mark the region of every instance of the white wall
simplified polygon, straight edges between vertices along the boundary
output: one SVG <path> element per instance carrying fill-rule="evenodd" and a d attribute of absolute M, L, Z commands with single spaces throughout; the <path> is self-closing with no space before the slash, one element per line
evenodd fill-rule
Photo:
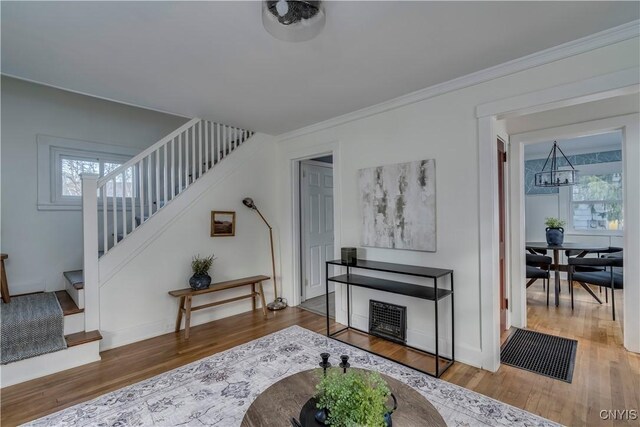
<path fill-rule="evenodd" d="M 2 225 L 1 236 L 2 252 L 8 253 L 7 268 L 10 292 L 14 294 L 65 288 L 61 272 L 82 268 L 82 252 L 81 211 L 37 211 L 36 135 L 40 134 L 134 147 L 141 151 L 184 123 L 186 119 L 75 94 L 2 76 L 2 134 Z"/>
<path fill-rule="evenodd" d="M 275 187 L 277 175 L 275 142 L 271 136 L 256 134 L 160 212 L 158 216 L 142 226 L 139 231 L 162 220 L 160 215 L 182 202 L 180 198 L 200 189 L 203 193 L 175 217 L 170 219 L 167 225 L 148 242 L 133 251 L 133 255 L 108 279 L 100 286 L 100 329 L 104 338 L 100 349 L 110 348 L 173 331 L 179 300 L 168 295 L 168 291 L 187 287 L 191 273 L 190 263 L 193 256 L 214 254 L 218 258 L 213 262 L 212 277 L 215 282 L 262 274 L 271 277 L 271 263 L 268 229 L 256 213 L 242 205 L 243 197 L 252 197 L 260 210 L 274 228 L 276 254 L 278 258 L 278 213 Z M 251 310 L 251 301 L 247 299 L 192 313 L 192 326 Z M 236 211 L 236 236 L 210 238 L 210 214 L 211 210 Z M 248 293 L 248 287 L 200 296 L 194 299 L 194 306 Z M 273 286 L 271 280 L 263 283 L 267 301 L 273 300 Z M 119 250 L 126 250 L 127 239 L 102 258 L 113 256 Z M 108 260 L 100 259 L 101 270 Z M 132 234 L 128 240 L 136 240 Z"/>
<path fill-rule="evenodd" d="M 456 356 L 458 360 L 477 366 L 482 366 L 481 310 L 479 276 L 479 198 L 485 196 L 478 193 L 478 122 L 475 115 L 476 106 L 484 103 L 638 66 L 640 49 L 637 38 L 528 70 L 319 131 L 281 141 L 280 152 L 282 224 L 291 224 L 290 169 L 289 159 L 297 152 L 323 150 L 331 144 L 337 145 L 336 179 L 340 193 L 336 194 L 340 227 L 335 247 L 360 245 L 360 214 L 358 204 L 357 169 L 419 159 L 436 159 L 437 212 L 437 253 L 430 253 L 368 248 L 366 254 L 367 259 L 449 268 L 455 270 L 456 286 Z M 429 348 L 433 346 L 431 320 L 433 316 L 433 308 L 407 298 L 393 298 L 409 308 L 409 344 Z M 290 227 L 283 227 L 282 243 L 283 277 L 286 297 L 294 298 L 294 249 Z M 368 315 L 368 299 L 373 293 L 355 291 L 353 309 L 357 319 L 365 319 Z M 338 320 L 344 321 L 342 295 L 336 291 Z"/>

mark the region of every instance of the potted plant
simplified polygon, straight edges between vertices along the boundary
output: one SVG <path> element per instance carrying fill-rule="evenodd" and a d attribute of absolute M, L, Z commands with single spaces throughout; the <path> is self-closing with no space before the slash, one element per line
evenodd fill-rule
<path fill-rule="evenodd" d="M 553 217 L 547 217 L 545 221 L 546 229 L 546 240 L 549 245 L 555 245 L 557 246 L 562 245 L 564 238 L 564 226 L 566 225 L 566 221 Z"/>
<path fill-rule="evenodd" d="M 211 267 L 214 259 L 214 255 L 207 257 L 202 258 L 198 255 L 193 258 L 191 265 L 193 273 L 193 276 L 190 278 L 189 283 L 192 289 L 197 290 L 205 289 L 209 287 L 211 283 L 212 279 L 208 274 Z"/>
<path fill-rule="evenodd" d="M 335 427 L 367 426 L 374 427 L 392 427 L 391 415 L 398 405 L 391 409 L 386 406 L 390 396 L 395 402 L 395 398 L 391 393 L 386 383 L 377 372 L 358 371 L 352 369 L 344 373 L 339 368 L 329 368 L 317 386 L 317 406 L 319 410 L 315 417 L 318 422 Z"/>

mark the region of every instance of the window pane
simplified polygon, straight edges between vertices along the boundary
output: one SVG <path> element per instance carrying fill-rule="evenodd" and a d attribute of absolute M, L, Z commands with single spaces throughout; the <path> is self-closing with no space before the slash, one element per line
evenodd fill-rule
<path fill-rule="evenodd" d="M 577 184 L 573 186 L 572 191 L 573 201 L 622 200 L 622 177 L 621 173 L 611 173 L 613 174 L 579 176 Z"/>
<path fill-rule="evenodd" d="M 601 203 L 602 202 L 591 202 L 587 203 L 573 203 L 573 228 L 576 230 L 623 230 L 622 205 L 620 202 Z"/>
<path fill-rule="evenodd" d="M 62 184 L 62 196 L 82 196 L 82 189 L 81 174 L 84 173 L 99 174 L 99 161 L 84 160 L 69 158 L 61 158 Z"/>
<path fill-rule="evenodd" d="M 622 173 L 610 173 L 610 174 L 588 175 L 580 176 L 576 185 L 571 188 L 572 200 L 573 229 L 578 230 L 623 230 L 622 205 Z"/>
<path fill-rule="evenodd" d="M 125 197 L 133 197 L 133 168 L 129 167 L 124 172 L 124 186 L 123 183 L 123 177 L 121 172 L 115 178 L 115 193 L 116 197 L 122 197 L 124 188 Z M 122 165 L 120 163 L 104 162 L 104 174 L 106 175 L 112 172 Z M 112 197 L 114 193 L 114 181 L 112 179 L 106 183 L 105 187 L 107 196 Z"/>

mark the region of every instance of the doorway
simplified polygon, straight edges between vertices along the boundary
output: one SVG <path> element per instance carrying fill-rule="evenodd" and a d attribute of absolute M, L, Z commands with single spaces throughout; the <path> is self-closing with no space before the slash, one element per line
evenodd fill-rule
<path fill-rule="evenodd" d="M 300 240 L 300 288 L 301 302 L 300 307 L 318 314 L 325 315 L 328 308 L 330 317 L 335 318 L 335 296 L 333 282 L 329 287 L 329 299 L 326 295 L 326 274 L 325 263 L 334 258 L 334 196 L 333 173 L 333 157 L 329 155 L 300 161 L 299 174 L 299 202 L 300 228 L 299 232 Z"/>

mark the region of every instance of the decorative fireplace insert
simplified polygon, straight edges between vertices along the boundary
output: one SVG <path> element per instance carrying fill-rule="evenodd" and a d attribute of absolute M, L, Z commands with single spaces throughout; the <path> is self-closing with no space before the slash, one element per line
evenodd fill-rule
<path fill-rule="evenodd" d="M 406 307 L 379 301 L 370 300 L 369 321 L 369 334 L 390 340 L 396 342 L 406 344 L 406 331 L 407 327 L 406 316 Z"/>

